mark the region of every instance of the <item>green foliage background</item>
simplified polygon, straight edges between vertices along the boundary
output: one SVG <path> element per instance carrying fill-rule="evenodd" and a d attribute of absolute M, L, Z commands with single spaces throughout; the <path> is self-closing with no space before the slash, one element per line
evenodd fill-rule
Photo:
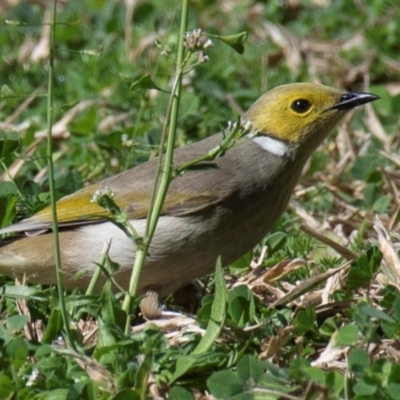
<path fill-rule="evenodd" d="M 270 308 L 272 294 L 240 286 L 229 292 L 226 315 L 217 315 L 225 324 L 219 339 L 207 353 L 194 357 L 192 353 L 201 339 L 197 333 L 183 331 L 180 346 L 174 345 L 152 324 L 126 337 L 122 331 L 120 302 L 108 289 L 99 296 L 67 295 L 67 304 L 74 321 L 73 331 L 81 352 L 79 356 L 65 347 L 60 337 L 62 326 L 55 290 L 38 286 L 14 286 L 10 278 L 0 277 L 4 295 L 0 304 L 0 398 L 121 399 L 155 398 L 147 383 L 155 380 L 162 399 L 169 393 L 171 399 L 193 398 L 194 388 L 206 398 L 206 389 L 218 398 L 231 399 L 310 398 L 400 399 L 397 349 L 395 343 L 400 333 L 399 279 L 386 270 L 372 225 L 375 213 L 380 216 L 392 234 L 393 247 L 398 249 L 399 159 L 400 64 L 399 60 L 400 8 L 396 1 L 382 0 L 212 1 L 194 0 L 190 3 L 189 28 L 222 35 L 249 32 L 243 56 L 216 39 L 208 61 L 185 76 L 178 130 L 178 147 L 216 132 L 249 106 L 264 92 L 273 86 L 298 81 L 314 81 L 349 90 L 370 90 L 383 98 L 372 106 L 378 122 L 372 123 L 361 110 L 344 125 L 350 136 L 334 135 L 315 153 L 305 171 L 291 207 L 263 243 L 269 247 L 261 265 L 266 268 L 288 260 L 305 259 L 304 266 L 284 275 L 283 282 L 272 284 L 287 293 L 297 284 L 343 264 L 345 259 L 300 230 L 301 219 L 295 211 L 300 207 L 322 224 L 335 218 L 343 223 L 342 235 L 349 240 L 347 248 L 358 255 L 341 286 L 333 292 L 330 312 L 322 311 L 311 302 L 313 293 L 325 286 L 321 281 L 307 287 L 303 294 Z M 54 157 L 58 198 L 83 186 L 141 163 L 157 152 L 169 96 L 163 91 L 130 88 L 146 73 L 164 91 L 170 90 L 175 47 L 179 30 L 180 3 L 157 0 L 135 2 L 132 14 L 122 0 L 59 1 L 56 34 L 54 112 L 55 122 L 69 119 L 55 134 Z M 50 12 L 46 1 L 4 2 L 0 6 L 2 21 L 0 27 L 0 225 L 5 226 L 40 209 L 49 202 L 46 166 L 46 144 L 42 131 L 46 129 L 48 61 L 45 26 Z M 199 326 L 206 327 L 216 295 L 205 296 L 197 316 Z M 332 340 L 343 353 L 325 364 L 313 364 Z M 251 254 L 229 268 L 229 272 L 247 273 Z M 344 156 L 342 139 L 348 137 L 351 156 Z M 23 164 L 15 174 L 11 167 L 22 158 Z M 95 329 L 95 340 L 86 340 L 86 333 Z M 34 325 L 42 320 L 43 337 Z M 334 221 L 325 231 L 337 233 Z M 5 179 L 7 169 L 12 176 L 11 182 Z M 82 107 L 74 115 L 70 111 L 76 106 Z M 255 259 L 261 254 L 261 246 L 254 253 Z M 39 376 L 27 384 L 37 370 Z M 376 134 L 382 128 L 384 136 Z"/>

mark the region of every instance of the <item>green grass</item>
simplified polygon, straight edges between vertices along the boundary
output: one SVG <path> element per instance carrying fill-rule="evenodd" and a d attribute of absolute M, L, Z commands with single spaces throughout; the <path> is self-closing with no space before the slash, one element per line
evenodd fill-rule
<path fill-rule="evenodd" d="M 329 399 L 398 399 L 400 382 L 396 342 L 400 334 L 400 274 L 398 270 L 399 194 L 399 88 L 398 37 L 400 10 L 395 1 L 350 2 L 344 0 L 317 4 L 313 1 L 285 2 L 191 1 L 188 26 L 221 36 L 249 32 L 242 56 L 218 39 L 209 53 L 210 62 L 199 65 L 184 78 L 176 140 L 178 147 L 218 131 L 269 88 L 294 81 L 316 81 L 348 90 L 371 91 L 383 98 L 349 116 L 337 131 L 314 153 L 303 174 L 288 209 L 271 232 L 255 250 L 225 270 L 225 281 L 219 273 L 204 280 L 207 289 L 198 310 L 165 328 L 160 322 L 144 323 L 137 311 L 132 318 L 132 331 L 126 335 L 122 294 L 113 294 L 108 283 L 100 295 L 75 292 L 64 295 L 76 351 L 65 345 L 65 334 L 57 289 L 32 285 L 17 285 L 8 277 L 0 276 L 2 287 L 0 337 L 0 398 L 140 399 L 160 397 L 174 399 L 208 398 L 206 392 L 222 399 L 324 398 Z M 180 5 L 157 0 L 138 3 L 128 24 L 123 2 L 93 1 L 59 3 L 55 44 L 54 122 L 70 116 L 66 124 L 54 132 L 53 155 L 57 198 L 147 160 L 157 153 L 169 100 L 168 93 L 133 85 L 147 73 L 157 87 L 170 92 L 179 33 Z M 50 202 L 45 137 L 47 111 L 48 52 L 38 49 L 46 10 L 35 2 L 0 5 L 2 20 L 0 27 L 0 227 L 34 213 Z M 304 229 L 304 225 L 342 245 L 336 252 L 327 241 Z M 384 224 L 379 235 L 373 225 L 377 214 Z M 75 105 L 83 105 L 82 109 L 71 115 Z M 329 278 L 328 270 L 342 268 Z M 120 138 L 133 141 L 127 147 Z M 12 180 L 4 180 L 6 170 Z"/>

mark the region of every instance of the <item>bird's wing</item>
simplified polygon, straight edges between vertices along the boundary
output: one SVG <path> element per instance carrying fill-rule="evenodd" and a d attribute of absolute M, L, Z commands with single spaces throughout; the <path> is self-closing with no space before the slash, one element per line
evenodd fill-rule
<path fill-rule="evenodd" d="M 104 221 L 112 218 L 108 211 L 90 199 L 97 190 L 108 188 L 115 194 L 114 201 L 131 219 L 141 219 L 147 217 L 152 191 L 154 177 L 157 165 L 156 158 L 146 163 L 95 184 L 91 185 L 61 199 L 57 203 L 57 218 L 59 226 L 73 226 Z M 229 195 L 231 189 L 229 185 L 229 172 L 220 167 L 226 163 L 227 152 L 225 156 L 212 163 L 205 164 L 203 168 L 189 170 L 172 180 L 169 190 L 165 199 L 161 215 L 181 216 L 193 214 L 214 206 Z M 49 229 L 51 225 L 52 217 L 51 208 L 48 206 L 34 215 L 5 229 L 1 229 L 0 233 L 13 232 L 25 232 L 33 234 L 39 234 Z M 184 152 L 176 151 L 176 165 L 201 156 L 205 151 L 197 148 L 199 142 L 189 146 L 189 152 L 186 147 Z M 211 137 L 207 139 L 210 143 L 205 149 L 209 150 L 214 146 L 215 138 Z M 220 143 L 218 138 L 216 143 Z"/>
<path fill-rule="evenodd" d="M 91 186 L 83 191 L 66 197 L 60 200 L 57 204 L 57 219 L 59 227 L 76 226 L 105 221 L 113 218 L 109 212 L 95 202 L 91 202 L 90 192 Z M 219 197 L 217 193 L 210 194 L 202 193 L 194 193 L 190 196 L 184 193 L 176 193 L 167 196 L 164 203 L 161 215 L 181 216 L 192 214 L 213 206 L 218 201 Z M 129 219 L 139 219 L 146 218 L 148 213 L 151 192 L 144 193 L 131 191 L 129 198 L 116 196 L 114 200 L 117 205 L 126 213 Z M 31 217 L 9 227 L 0 230 L 0 233 L 15 232 L 31 232 L 31 235 L 36 235 L 48 230 L 51 226 L 52 218 L 52 214 L 50 206 L 48 206 Z"/>

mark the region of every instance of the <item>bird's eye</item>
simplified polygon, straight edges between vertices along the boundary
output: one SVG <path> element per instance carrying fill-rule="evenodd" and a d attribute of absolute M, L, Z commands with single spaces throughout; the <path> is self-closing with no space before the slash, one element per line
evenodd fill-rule
<path fill-rule="evenodd" d="M 304 99 L 298 99 L 294 101 L 291 106 L 292 110 L 300 114 L 307 112 L 310 108 L 311 107 L 311 103 L 308 100 Z"/>

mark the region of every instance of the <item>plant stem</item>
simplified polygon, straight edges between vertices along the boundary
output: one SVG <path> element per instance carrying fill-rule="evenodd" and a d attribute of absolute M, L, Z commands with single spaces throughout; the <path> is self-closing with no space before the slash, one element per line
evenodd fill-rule
<path fill-rule="evenodd" d="M 149 218 L 144 239 L 144 245 L 137 249 L 132 273 L 130 282 L 129 291 L 125 297 L 122 308 L 127 314 L 127 319 L 124 333 L 128 333 L 130 328 L 130 315 L 131 301 L 132 297 L 136 295 L 139 279 L 157 224 L 158 219 L 161 213 L 163 204 L 172 177 L 173 167 L 172 169 L 173 155 L 175 144 L 176 130 L 181 92 L 181 84 L 183 72 L 185 50 L 183 43 L 187 28 L 189 0 L 182 0 L 182 6 L 180 30 L 178 44 L 178 48 L 175 78 L 175 83 L 171 94 L 172 98 L 171 113 L 169 120 L 169 126 L 167 143 L 163 166 L 161 170 L 161 180 L 155 197 L 154 204 L 149 211 L 148 218 Z M 156 177 L 155 182 L 156 188 L 158 185 L 158 175 L 160 171 L 158 171 Z M 162 150 L 159 154 L 161 158 Z"/>
<path fill-rule="evenodd" d="M 56 20 L 57 0 L 53 0 L 52 19 L 50 25 L 50 43 L 49 66 L 48 91 L 47 98 L 47 125 L 48 129 L 47 142 L 47 147 L 48 169 L 51 204 L 53 238 L 58 292 L 60 305 L 64 328 L 66 333 L 66 341 L 69 346 L 76 351 L 76 348 L 72 336 L 69 323 L 69 317 L 67 312 L 62 281 L 62 272 L 60 248 L 58 229 L 55 190 L 54 173 L 52 157 L 52 134 L 53 112 L 53 93 L 54 71 L 54 56 L 55 38 Z"/>

